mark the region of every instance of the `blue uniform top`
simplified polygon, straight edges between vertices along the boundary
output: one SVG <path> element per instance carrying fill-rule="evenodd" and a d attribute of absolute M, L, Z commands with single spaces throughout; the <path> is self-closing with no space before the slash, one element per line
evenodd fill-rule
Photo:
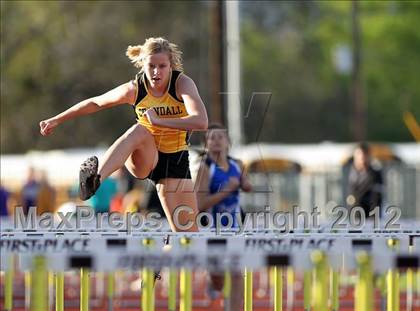
<path fill-rule="evenodd" d="M 238 162 L 231 158 L 228 158 L 229 166 L 227 172 L 220 167 L 211 159 L 208 156 L 206 159 L 206 164 L 209 169 L 209 190 L 210 194 L 216 193 L 222 190 L 229 181 L 229 177 L 237 177 L 239 180 L 241 176 L 241 170 Z M 211 212 L 213 216 L 214 224 L 215 226 L 216 222 L 216 217 L 217 213 L 227 213 L 231 214 L 233 219 L 233 223 L 232 227 L 238 227 L 237 218 L 241 216 L 241 211 L 239 203 L 239 190 L 230 193 L 227 197 L 211 208 Z M 222 225 L 225 226 L 228 224 L 228 219 L 225 215 L 221 220 Z"/>

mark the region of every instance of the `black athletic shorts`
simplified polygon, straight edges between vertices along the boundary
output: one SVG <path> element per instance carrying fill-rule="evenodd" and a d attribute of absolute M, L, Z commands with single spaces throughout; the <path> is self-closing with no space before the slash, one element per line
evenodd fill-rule
<path fill-rule="evenodd" d="M 151 180 L 156 184 L 161 180 L 159 179 L 168 178 L 191 179 L 191 175 L 189 167 L 189 154 L 188 150 L 178 151 L 180 152 L 170 153 L 165 153 L 158 151 L 158 162 L 155 168 L 151 172 L 147 178 Z"/>

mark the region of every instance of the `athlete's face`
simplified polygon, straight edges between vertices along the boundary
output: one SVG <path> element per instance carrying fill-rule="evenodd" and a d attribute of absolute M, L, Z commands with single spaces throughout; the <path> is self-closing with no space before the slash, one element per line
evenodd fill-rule
<path fill-rule="evenodd" d="M 207 137 L 207 142 L 206 140 L 208 151 L 211 152 L 218 152 L 216 153 L 223 152 L 227 152 L 229 148 L 229 141 L 226 130 L 224 129 L 213 129 L 208 132 Z"/>
<path fill-rule="evenodd" d="M 171 69 L 169 57 L 167 53 L 162 52 L 147 56 L 144 63 L 144 71 L 149 82 L 152 88 L 159 88 L 166 87 L 168 83 Z"/>

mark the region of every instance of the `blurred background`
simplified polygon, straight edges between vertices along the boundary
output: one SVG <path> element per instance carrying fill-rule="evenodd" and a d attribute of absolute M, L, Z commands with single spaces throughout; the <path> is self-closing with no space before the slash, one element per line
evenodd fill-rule
<path fill-rule="evenodd" d="M 384 216 L 386 221 L 401 217 L 397 222 L 420 220 L 420 1 L 311 1 L 1 1 L 1 82 L 1 159 L 0 216 L 12 215 L 16 206 L 38 206 L 38 212 L 74 212 L 78 204 L 86 204 L 78 200 L 78 176 L 80 163 L 91 155 L 102 157 L 107 147 L 136 121 L 133 109 L 128 104 L 62 124 L 49 138 L 39 135 L 39 122 L 68 108 L 82 100 L 102 93 L 132 79 L 137 72 L 125 55 L 127 46 L 141 44 L 149 37 L 163 36 L 180 46 L 183 53 L 185 71 L 196 83 L 207 109 L 209 121 L 227 124 L 232 142 L 231 154 L 244 162 L 254 189 L 251 193 L 241 193 L 241 204 L 245 212 L 264 211 L 266 205 L 273 211 L 291 211 L 294 205 L 309 213 L 316 206 L 321 213 L 321 220 L 338 220 L 330 214 L 335 206 L 354 206 L 354 149 L 360 141 L 369 142 L 371 149 L 371 167 L 382 176 L 372 187 L 380 197 L 373 204 L 381 204 L 383 215 L 388 206 L 397 206 L 402 215 L 391 213 Z M 156 192 L 149 182 L 135 180 L 123 168 L 106 180 L 89 203 L 97 212 L 119 211 L 141 212 L 162 211 Z M 120 310 L 138 310 L 141 283 L 137 273 L 120 271 L 116 278 L 114 306 Z M 222 296 L 217 297 L 210 291 L 206 271 L 194 271 L 194 310 L 222 310 Z M 287 310 L 303 310 L 303 272 L 294 279 L 293 271 L 288 269 L 286 294 Z M 254 299 L 256 310 L 267 310 L 271 300 L 268 271 L 255 272 Z M 66 275 L 66 310 L 79 310 L 79 276 L 75 270 Z M 103 275 L 92 273 L 91 310 L 105 310 L 105 291 Z M 14 304 L 15 310 L 28 310 L 29 304 L 24 274 L 15 274 Z M 194 178 L 201 159 L 203 133 L 192 133 L 190 159 Z M 352 278 L 341 281 L 340 310 L 353 310 Z M 161 281 L 156 286 L 156 302 L 159 310 L 167 310 L 168 287 Z M 163 271 L 163 279 L 168 277 L 167 271 Z M 376 306 L 380 305 L 377 291 Z"/>
<path fill-rule="evenodd" d="M 289 210 L 295 204 L 308 211 L 317 204 L 327 218 L 329 207 L 346 204 L 348 184 L 348 168 L 356 142 L 370 141 L 374 164 L 383 171 L 383 204 L 400 206 L 404 218 L 420 220 L 420 131 L 418 123 L 420 119 L 420 3 L 415 1 L 260 1 L 256 2 L 188 1 L 1 1 L 1 165 L 2 197 L 6 198 L 9 214 L 16 204 L 38 204 L 52 202 L 43 210 L 55 210 L 64 203 L 76 201 L 78 168 L 86 156 L 99 155 L 136 120 L 131 106 L 121 106 L 90 116 L 70 121 L 58 128 L 52 136 L 44 137 L 39 134 L 39 121 L 50 117 L 82 100 L 102 93 L 133 78 L 137 71 L 125 55 L 126 46 L 140 44 L 148 37 L 163 36 L 179 45 L 183 53 L 185 72 L 196 82 L 211 120 L 228 125 L 232 140 L 232 155 L 243 159 L 257 191 L 243 196 L 244 210 L 261 210 L 266 203 L 276 210 Z M 138 190 L 136 208 L 151 206 L 152 194 L 141 195 L 148 186 L 132 179 L 123 171 L 117 174 L 114 184 L 107 193 L 124 195 L 133 190 Z M 203 134 L 194 133 L 192 137 L 191 167 L 196 168 Z M 103 199 L 109 203 L 99 210 L 109 210 L 113 197 Z M 41 189 L 47 189 L 44 199 L 39 199 Z"/>

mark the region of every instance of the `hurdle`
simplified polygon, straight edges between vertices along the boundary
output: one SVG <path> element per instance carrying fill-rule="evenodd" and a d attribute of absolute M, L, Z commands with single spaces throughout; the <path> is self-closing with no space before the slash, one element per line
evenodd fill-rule
<path fill-rule="evenodd" d="M 103 232 L 95 231 L 67 232 L 47 231 L 41 232 L 1 231 L 1 270 L 4 274 L 4 300 L 2 304 L 5 310 L 13 310 L 13 279 L 17 269 L 26 273 L 30 283 L 29 310 L 48 310 L 48 271 L 55 274 L 55 310 L 64 310 L 65 271 L 80 271 L 80 310 L 90 310 L 90 273 L 100 272 L 107 275 L 108 310 L 113 310 L 112 303 L 115 293 L 115 271 L 140 271 L 144 283 L 138 307 L 142 310 L 155 310 L 154 271 L 169 267 L 167 310 L 176 310 L 178 304 L 181 311 L 194 310 L 193 301 L 192 272 L 197 269 L 224 273 L 223 297 L 225 302 L 225 310 L 229 310 L 228 301 L 232 291 L 231 277 L 233 273 L 244 273 L 244 310 L 253 310 L 255 306 L 253 277 L 260 269 L 269 269 L 272 300 L 267 310 L 283 310 L 286 302 L 283 298 L 284 282 L 287 278 L 287 271 L 303 275 L 304 310 L 338 310 L 340 306 L 339 295 L 340 279 L 344 273 L 356 275 L 354 306 L 357 311 L 375 310 L 373 295 L 375 273 L 386 276 L 386 291 L 387 311 L 401 310 L 399 280 L 403 274 L 406 279 L 407 308 L 413 308 L 420 300 L 420 233 L 416 228 L 396 231 L 352 231 L 331 233 L 325 232 L 305 232 L 286 234 L 275 232 L 246 232 L 240 236 L 228 231 L 219 237 L 212 232 L 184 233 L 166 233 L 136 232 L 129 236 L 123 232 Z M 171 249 L 163 250 L 165 235 L 171 235 Z M 179 282 L 179 298 L 177 302 L 177 278 Z"/>

